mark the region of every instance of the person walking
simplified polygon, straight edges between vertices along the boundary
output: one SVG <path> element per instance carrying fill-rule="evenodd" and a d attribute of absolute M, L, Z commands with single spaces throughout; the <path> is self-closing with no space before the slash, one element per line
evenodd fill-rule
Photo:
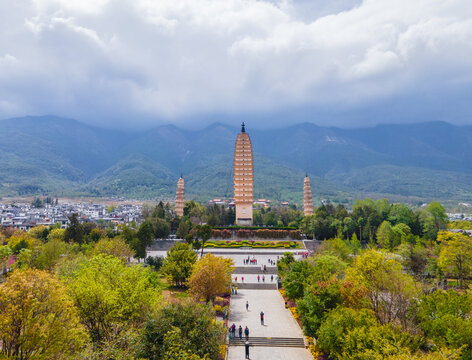
<path fill-rule="evenodd" d="M 271 275 L 271 282 L 273 282 L 274 277 L 275 276 Z"/>
<path fill-rule="evenodd" d="M 264 325 L 264 313 L 262 310 L 260 314 L 261 325 Z"/>
<path fill-rule="evenodd" d="M 233 323 L 231 327 L 232 335 L 233 340 L 235 338 L 236 330 L 236 325 Z"/>
<path fill-rule="evenodd" d="M 249 354 L 249 349 L 250 345 L 249 341 L 246 341 L 245 344 L 245 359 L 250 359 Z"/>
<path fill-rule="evenodd" d="M 260 276 L 258 274 L 257 279 L 259 283 L 260 281 Z"/>
<path fill-rule="evenodd" d="M 228 327 L 229 338 L 231 341 L 232 337 L 232 328 L 230 327 Z"/>
<path fill-rule="evenodd" d="M 242 338 L 243 330 L 241 324 L 239 327 L 239 339 L 242 340 Z"/>
<path fill-rule="evenodd" d="M 246 311 L 248 311 L 248 307 L 249 307 L 248 301 L 246 301 Z"/>
<path fill-rule="evenodd" d="M 247 326 L 246 325 L 244 332 L 246 339 L 247 342 L 249 338 L 249 330 Z"/>
<path fill-rule="evenodd" d="M 235 295 L 239 294 L 238 293 L 238 288 L 239 287 L 235 286 Z"/>
<path fill-rule="evenodd" d="M 265 281 L 265 275 L 263 275 L 262 280 L 264 283 Z"/>
<path fill-rule="evenodd" d="M 242 283 L 244 283 L 244 275 L 242 278 Z"/>
<path fill-rule="evenodd" d="M 235 280 L 236 284 L 237 283 L 237 279 L 238 279 L 236 275 Z"/>

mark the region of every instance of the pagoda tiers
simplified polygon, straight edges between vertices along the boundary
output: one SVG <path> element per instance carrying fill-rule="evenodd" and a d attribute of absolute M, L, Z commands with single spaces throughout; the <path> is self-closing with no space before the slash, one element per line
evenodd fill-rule
<path fill-rule="evenodd" d="M 253 184 L 254 180 L 253 173 L 253 157 L 251 140 L 249 136 L 245 131 L 245 126 L 243 121 L 241 131 L 238 135 L 236 140 L 234 158 L 234 200 L 236 211 L 236 225 L 252 225 L 253 219 Z"/>
<path fill-rule="evenodd" d="M 183 208 L 184 210 L 184 180 L 182 176 L 182 174 L 178 181 L 177 188 L 175 210 L 176 215 L 182 217 L 184 213 Z"/>
<path fill-rule="evenodd" d="M 306 175 L 304 179 L 304 198 L 303 196 L 304 204 L 304 214 L 305 216 L 314 214 L 313 213 L 313 204 L 311 187 L 310 180 L 307 174 Z"/>

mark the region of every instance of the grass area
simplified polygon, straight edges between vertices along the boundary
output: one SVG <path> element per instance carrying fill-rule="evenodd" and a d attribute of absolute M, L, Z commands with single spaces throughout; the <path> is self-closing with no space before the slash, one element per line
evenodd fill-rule
<path fill-rule="evenodd" d="M 157 279 L 157 284 L 161 291 L 162 291 L 163 299 L 170 302 L 175 302 L 179 300 L 184 299 L 189 297 L 188 290 L 187 288 L 181 288 L 173 286 L 169 283 L 165 276 L 160 275 Z"/>

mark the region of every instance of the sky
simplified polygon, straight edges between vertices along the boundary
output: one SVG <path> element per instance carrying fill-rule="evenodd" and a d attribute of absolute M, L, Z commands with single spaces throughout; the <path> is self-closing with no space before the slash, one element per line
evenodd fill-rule
<path fill-rule="evenodd" d="M 243 120 L 258 128 L 308 121 L 323 125 L 349 127 L 368 126 L 381 123 L 398 123 L 442 120 L 458 124 L 472 124 L 472 3 L 467 0 L 172 0 L 3 0 L 0 4 L 0 118 L 48 114 L 71 118 L 99 126 L 123 128 L 143 128 L 165 123 L 194 126 L 216 121 L 231 123 Z"/>

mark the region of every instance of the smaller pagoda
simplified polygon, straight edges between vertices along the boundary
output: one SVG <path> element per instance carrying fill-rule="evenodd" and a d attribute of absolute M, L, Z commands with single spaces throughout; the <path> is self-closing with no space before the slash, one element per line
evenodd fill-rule
<path fill-rule="evenodd" d="M 304 179 L 304 194 L 303 198 L 304 204 L 304 214 L 305 216 L 312 215 L 313 213 L 313 203 L 311 187 L 310 180 L 307 174 L 306 175 Z"/>
<path fill-rule="evenodd" d="M 184 180 L 182 174 L 178 181 L 177 187 L 176 198 L 175 207 L 175 211 L 176 215 L 182 217 L 184 213 Z"/>

